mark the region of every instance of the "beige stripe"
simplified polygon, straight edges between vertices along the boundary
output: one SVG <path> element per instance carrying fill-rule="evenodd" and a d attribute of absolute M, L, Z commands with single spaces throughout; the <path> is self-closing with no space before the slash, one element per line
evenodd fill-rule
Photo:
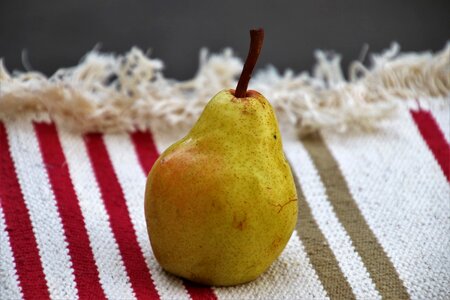
<path fill-rule="evenodd" d="M 313 217 L 311 210 L 306 201 L 296 174 L 293 173 L 298 195 L 298 219 L 296 231 L 300 239 L 303 243 L 309 258 L 321 281 L 328 296 L 332 299 L 356 299 L 349 284 L 343 274 L 334 255 L 329 246 L 325 238 Z"/>
<path fill-rule="evenodd" d="M 341 173 L 337 163 L 320 135 L 314 135 L 302 141 L 313 161 L 325 186 L 328 197 L 340 221 L 349 235 L 355 247 L 372 278 L 383 299 L 409 299 L 408 294 L 397 272 L 373 233 L 367 224 L 358 207 L 352 197 L 349 190 L 344 177 Z"/>

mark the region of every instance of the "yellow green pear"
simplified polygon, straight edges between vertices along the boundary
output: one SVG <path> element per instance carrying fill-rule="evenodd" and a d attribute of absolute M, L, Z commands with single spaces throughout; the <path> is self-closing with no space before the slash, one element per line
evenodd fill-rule
<path fill-rule="evenodd" d="M 148 231 L 153 252 L 160 265 L 168 272 L 202 284 L 221 286 L 235 285 L 253 280 L 266 270 L 284 249 L 295 227 L 297 216 L 297 196 L 292 174 L 283 152 L 281 138 L 275 114 L 269 102 L 259 92 L 246 90 L 248 79 L 243 88 L 238 85 L 236 90 L 223 90 L 210 100 L 194 127 L 185 137 L 168 148 L 154 164 L 148 177 L 145 195 L 145 211 Z M 254 64 L 249 67 L 247 63 L 256 50 L 251 47 L 243 73 L 252 71 Z M 252 42 L 261 38 L 261 31 L 252 32 Z"/>

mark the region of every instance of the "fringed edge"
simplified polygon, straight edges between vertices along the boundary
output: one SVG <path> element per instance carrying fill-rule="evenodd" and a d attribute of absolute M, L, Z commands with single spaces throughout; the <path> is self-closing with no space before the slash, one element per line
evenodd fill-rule
<path fill-rule="evenodd" d="M 95 50 L 87 54 L 80 64 L 72 68 L 61 69 L 48 78 L 38 72 L 16 73 L 11 75 L 0 60 L 0 118 L 20 117 L 24 115 L 45 113 L 62 126 L 81 132 L 116 132 L 148 129 L 153 124 L 167 127 L 192 126 L 211 97 L 219 90 L 236 86 L 236 79 L 242 67 L 242 62 L 228 49 L 219 54 L 209 54 L 204 48 L 200 54 L 200 68 L 193 80 L 181 81 L 165 78 L 162 72 L 163 64 L 160 60 L 149 58 L 139 48 L 133 48 L 124 55 L 102 54 Z M 344 131 L 350 128 L 373 128 L 381 120 L 390 114 L 403 100 L 422 98 L 447 98 L 450 94 L 450 43 L 439 53 L 401 54 L 398 45 L 394 44 L 385 52 L 371 56 L 371 67 L 367 68 L 357 61 L 351 64 L 348 76 L 349 80 L 345 80 L 340 63 L 340 55 L 329 55 L 321 50 L 315 53 L 317 62 L 312 75 L 305 72 L 296 75 L 290 69 L 281 75 L 273 66 L 258 72 L 250 84 L 250 88 L 260 91 L 272 104 L 280 120 L 295 125 L 302 135 L 322 129 Z"/>

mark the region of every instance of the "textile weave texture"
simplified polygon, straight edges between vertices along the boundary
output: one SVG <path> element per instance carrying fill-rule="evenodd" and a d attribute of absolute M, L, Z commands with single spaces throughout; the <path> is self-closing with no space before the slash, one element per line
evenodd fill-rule
<path fill-rule="evenodd" d="M 199 286 L 164 272 L 153 256 L 147 233 L 143 205 L 146 176 L 159 154 L 185 132 L 142 131 L 126 134 L 75 134 L 54 124 L 46 116 L 34 117 L 4 118 L 0 123 L 0 299 L 301 299 L 450 299 L 450 98 L 439 105 L 433 106 L 400 107 L 395 115 L 379 123 L 374 131 L 338 133 L 325 130 L 320 133 L 300 138 L 290 126 L 281 128 L 284 150 L 297 182 L 299 207 L 297 226 L 286 248 L 270 269 L 255 281 L 235 287 L 209 287 Z"/>

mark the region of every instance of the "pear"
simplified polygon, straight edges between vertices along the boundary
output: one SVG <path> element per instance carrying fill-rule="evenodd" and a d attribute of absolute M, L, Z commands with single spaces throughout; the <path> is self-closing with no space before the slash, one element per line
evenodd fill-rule
<path fill-rule="evenodd" d="M 168 148 L 153 165 L 148 177 L 145 195 L 145 210 L 148 232 L 154 255 L 162 268 L 169 272 L 197 283 L 219 286 L 237 285 L 253 280 L 269 268 L 285 247 L 294 229 L 297 218 L 297 196 L 292 174 L 283 152 L 281 138 L 275 114 L 269 102 L 258 92 L 246 89 L 254 66 L 262 44 L 262 30 L 251 30 L 252 41 L 249 54 L 237 90 L 222 90 L 210 100 L 195 125 L 185 137 Z"/>

